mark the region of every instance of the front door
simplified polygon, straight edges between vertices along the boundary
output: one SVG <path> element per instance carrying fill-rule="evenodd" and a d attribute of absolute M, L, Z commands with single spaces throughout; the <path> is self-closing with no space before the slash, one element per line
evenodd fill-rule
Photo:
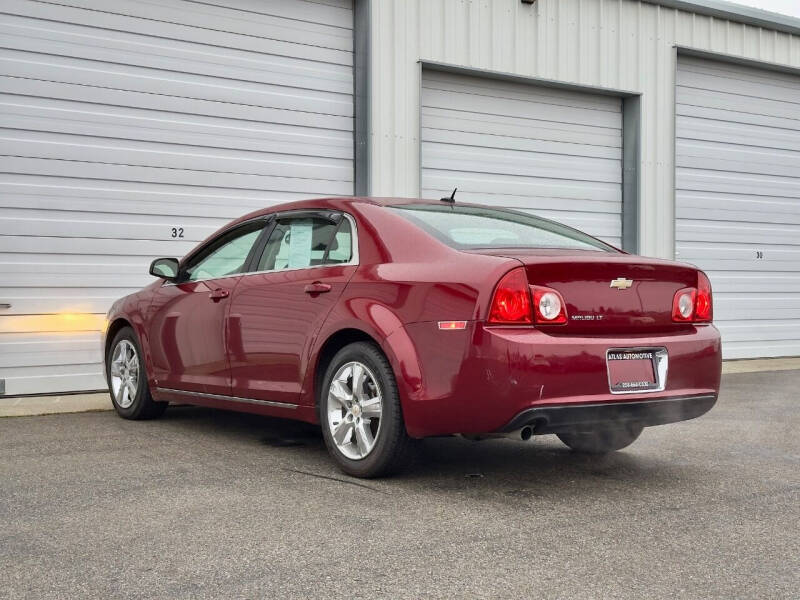
<path fill-rule="evenodd" d="M 248 223 L 220 236 L 199 250 L 182 266 L 178 282 L 164 284 L 158 291 L 150 308 L 152 317 L 150 331 L 154 377 L 159 388 L 223 395 L 230 395 L 229 368 L 226 351 L 227 317 L 233 292 L 246 268 L 249 255 L 264 226 L 264 220 Z"/>
<path fill-rule="evenodd" d="M 278 217 L 253 273 L 243 278 L 235 292 L 229 318 L 229 357 L 231 368 L 232 396 L 293 404 L 297 403 L 307 365 L 303 363 L 318 331 L 357 267 L 353 259 L 351 222 L 340 214 L 303 212 L 298 214 Z"/>

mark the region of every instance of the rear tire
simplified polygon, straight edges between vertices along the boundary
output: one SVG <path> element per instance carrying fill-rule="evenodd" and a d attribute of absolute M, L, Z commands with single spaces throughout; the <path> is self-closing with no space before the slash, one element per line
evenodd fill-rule
<path fill-rule="evenodd" d="M 112 402 L 118 415 L 126 419 L 136 420 L 153 419 L 161 416 L 168 406 L 168 402 L 158 402 L 153 399 L 148 385 L 143 356 L 136 335 L 131 327 L 124 327 L 118 331 L 109 347 L 109 351 L 106 360 L 106 375 Z"/>
<path fill-rule="evenodd" d="M 623 449 L 631 444 L 639 437 L 643 430 L 642 425 L 630 424 L 622 424 L 618 425 L 593 427 L 591 431 L 575 431 L 556 434 L 562 442 L 574 451 L 587 454 L 604 454 Z"/>
<path fill-rule="evenodd" d="M 348 344 L 336 354 L 327 368 L 319 393 L 318 403 L 319 419 L 327 449 L 340 468 L 346 473 L 355 477 L 370 478 L 388 475 L 401 469 L 409 463 L 413 454 L 414 440 L 407 436 L 394 374 L 386 357 L 375 344 L 364 342 Z"/>

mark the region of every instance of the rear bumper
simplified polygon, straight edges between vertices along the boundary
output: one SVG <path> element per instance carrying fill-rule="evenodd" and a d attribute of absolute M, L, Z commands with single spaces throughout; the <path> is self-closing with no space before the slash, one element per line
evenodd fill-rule
<path fill-rule="evenodd" d="M 696 418 L 708 412 L 718 400 L 716 394 L 695 396 L 677 397 L 593 404 L 533 407 L 525 410 L 515 416 L 500 432 L 514 431 L 526 426 L 532 426 L 536 434 L 558 433 L 583 428 L 590 429 L 594 426 L 605 423 L 635 423 L 645 426 L 662 425 Z"/>
<path fill-rule="evenodd" d="M 719 392 L 721 369 L 721 345 L 719 333 L 713 325 L 697 326 L 674 332 L 651 335 L 571 335 L 534 328 L 490 327 L 474 320 L 464 330 L 440 331 L 433 322 L 409 324 L 388 338 L 400 349 L 395 367 L 407 430 L 411 436 L 420 437 L 454 434 L 482 434 L 503 431 L 521 415 L 551 423 L 551 427 L 580 419 L 616 420 L 632 415 L 656 425 L 696 417 L 711 408 Z M 622 394 L 610 392 L 606 358 L 608 350 L 621 348 L 657 348 L 667 350 L 668 370 L 663 390 Z"/>

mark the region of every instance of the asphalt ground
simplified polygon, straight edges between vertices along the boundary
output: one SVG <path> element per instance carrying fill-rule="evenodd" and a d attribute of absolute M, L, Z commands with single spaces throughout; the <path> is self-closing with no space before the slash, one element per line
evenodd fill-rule
<path fill-rule="evenodd" d="M 425 440 L 419 461 L 412 469 L 391 479 L 364 481 L 341 475 L 327 455 L 318 429 L 293 422 L 191 407 L 172 407 L 162 420 L 132 423 L 105 412 L 0 419 L 0 598 L 473 598 L 800 598 L 800 371 L 725 375 L 721 400 L 709 414 L 694 421 L 648 429 L 632 447 L 604 458 L 574 455 L 552 435 L 526 443 L 503 440 L 472 442 L 455 438 Z"/>

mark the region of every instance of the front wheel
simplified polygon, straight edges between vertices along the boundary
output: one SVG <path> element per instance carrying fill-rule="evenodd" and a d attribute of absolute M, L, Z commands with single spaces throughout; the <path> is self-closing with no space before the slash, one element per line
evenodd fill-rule
<path fill-rule="evenodd" d="M 115 336 L 111 343 L 106 361 L 106 373 L 112 402 L 118 415 L 126 419 L 138 420 L 155 418 L 163 414 L 169 403 L 164 402 L 157 402 L 152 398 L 149 388 L 142 354 L 134 332 L 130 327 L 123 327 Z"/>
<path fill-rule="evenodd" d="M 617 424 L 608 426 L 597 426 L 588 431 L 573 431 L 556 434 L 562 442 L 574 451 L 589 454 L 604 454 L 622 449 L 630 445 L 639 437 L 643 430 L 642 425 L 630 424 Z"/>
<path fill-rule="evenodd" d="M 328 367 L 320 391 L 319 404 L 319 418 L 328 451 L 344 472 L 357 477 L 370 478 L 388 474 L 402 468 L 410 457 L 413 441 L 406 433 L 395 378 L 389 362 L 377 346 L 363 341 L 345 346 L 336 354 Z"/>

